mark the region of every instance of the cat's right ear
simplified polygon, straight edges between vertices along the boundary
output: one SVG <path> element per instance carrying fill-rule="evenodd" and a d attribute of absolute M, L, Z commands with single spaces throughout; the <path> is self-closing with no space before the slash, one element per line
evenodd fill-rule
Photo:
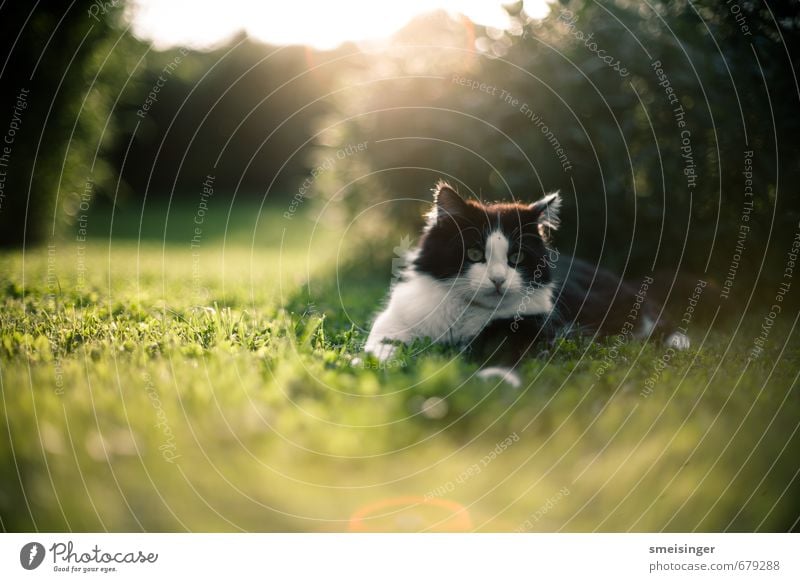
<path fill-rule="evenodd" d="M 539 227 L 541 232 L 543 228 L 556 230 L 560 223 L 559 213 L 562 205 L 562 199 L 558 191 L 556 191 L 529 205 L 528 209 L 536 214 Z"/>
<path fill-rule="evenodd" d="M 449 184 L 443 181 L 439 181 L 434 189 L 434 205 L 433 213 L 435 213 L 435 218 L 437 222 L 462 215 L 469 209 L 469 206 Z"/>

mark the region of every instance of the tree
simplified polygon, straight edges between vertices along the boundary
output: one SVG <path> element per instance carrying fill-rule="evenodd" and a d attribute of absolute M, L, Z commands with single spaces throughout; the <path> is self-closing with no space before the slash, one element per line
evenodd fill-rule
<path fill-rule="evenodd" d="M 110 2 L 87 4 L 63 1 L 42 3 L 6 2 L 0 8 L 0 44 L 4 61 L 0 73 L 3 89 L 0 93 L 0 173 L 0 246 L 40 243 L 80 215 L 81 205 L 90 202 L 97 188 L 113 186 L 114 172 L 102 155 L 115 136 L 115 125 L 111 113 L 117 91 L 134 71 L 136 60 L 119 25 L 123 2 Z"/>

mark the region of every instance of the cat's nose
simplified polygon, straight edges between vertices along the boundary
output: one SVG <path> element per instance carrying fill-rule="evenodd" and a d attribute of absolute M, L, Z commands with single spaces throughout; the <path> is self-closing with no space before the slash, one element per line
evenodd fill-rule
<path fill-rule="evenodd" d="M 502 290 L 502 286 L 505 282 L 505 277 L 501 276 L 492 276 L 491 275 L 490 280 L 494 285 L 496 289 L 498 292 Z"/>

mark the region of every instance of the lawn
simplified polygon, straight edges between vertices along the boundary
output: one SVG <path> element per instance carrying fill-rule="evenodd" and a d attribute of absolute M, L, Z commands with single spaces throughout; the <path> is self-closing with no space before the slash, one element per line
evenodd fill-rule
<path fill-rule="evenodd" d="M 654 344 L 630 344 L 613 353 L 606 343 L 560 342 L 524 364 L 522 389 L 475 379 L 478 366 L 453 349 L 420 345 L 404 350 L 396 364 L 384 367 L 369 359 L 356 360 L 369 321 L 391 281 L 393 241 L 376 242 L 368 256 L 337 221 L 314 222 L 307 208 L 287 219 L 282 208 L 244 207 L 206 217 L 193 249 L 195 207 L 175 205 L 167 216 L 164 208 L 120 211 L 92 216 L 86 243 L 71 237 L 45 247 L 1 254 L 0 377 L 2 415 L 0 517 L 2 530 L 291 531 L 391 530 L 412 531 L 588 531 L 785 530 L 795 528 L 800 514 L 799 347 L 794 314 L 779 318 L 759 359 L 747 359 L 765 313 L 692 326 L 693 349 L 677 355 L 654 377 L 665 348 Z M 642 394 L 645 384 L 654 378 L 652 394 Z"/>

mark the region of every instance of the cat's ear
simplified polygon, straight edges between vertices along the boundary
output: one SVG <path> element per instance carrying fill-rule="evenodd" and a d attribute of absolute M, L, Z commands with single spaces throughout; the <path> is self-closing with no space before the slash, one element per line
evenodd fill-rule
<path fill-rule="evenodd" d="M 529 210 L 535 213 L 539 232 L 542 238 L 548 239 L 549 231 L 557 229 L 560 223 L 560 219 L 559 214 L 562 202 L 559 192 L 554 192 L 529 205 Z"/>
<path fill-rule="evenodd" d="M 434 190 L 434 210 L 437 221 L 443 220 L 449 217 L 456 217 L 465 214 L 470 207 L 449 184 L 443 181 L 439 181 Z"/>

